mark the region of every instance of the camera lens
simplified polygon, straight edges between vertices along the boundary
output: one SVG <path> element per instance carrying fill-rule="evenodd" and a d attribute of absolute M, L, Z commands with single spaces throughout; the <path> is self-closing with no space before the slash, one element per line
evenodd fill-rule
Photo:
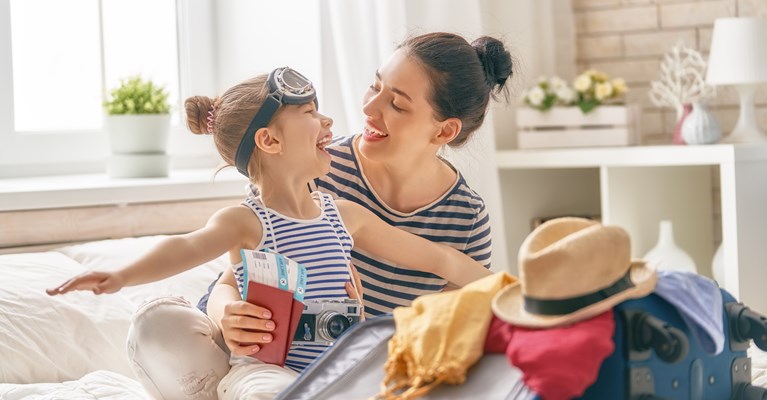
<path fill-rule="evenodd" d="M 336 338 L 348 328 L 348 321 L 344 318 L 336 318 L 331 319 L 328 323 L 328 331 L 332 337 Z"/>
<path fill-rule="evenodd" d="M 337 312 L 327 311 L 320 315 L 317 321 L 317 333 L 323 340 L 332 341 L 339 337 L 344 331 L 351 327 L 351 322 L 343 315 Z"/>

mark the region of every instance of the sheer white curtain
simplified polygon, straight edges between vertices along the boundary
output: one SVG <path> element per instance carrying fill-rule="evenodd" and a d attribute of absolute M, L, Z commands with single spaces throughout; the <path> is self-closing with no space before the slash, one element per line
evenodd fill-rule
<path fill-rule="evenodd" d="M 321 0 L 320 5 L 320 12 L 322 43 L 322 76 L 323 88 L 326 92 L 322 108 L 335 119 L 334 131 L 342 135 L 358 134 L 363 125 L 362 100 L 363 95 L 368 86 L 373 83 L 375 71 L 393 52 L 397 44 L 407 33 L 405 22 L 405 0 L 370 1 L 348 0 Z"/>

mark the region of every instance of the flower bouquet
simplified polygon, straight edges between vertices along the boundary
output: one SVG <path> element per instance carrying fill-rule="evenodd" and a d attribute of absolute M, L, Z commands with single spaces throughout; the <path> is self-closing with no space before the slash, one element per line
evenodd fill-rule
<path fill-rule="evenodd" d="M 527 89 L 524 93 L 523 99 L 525 104 L 541 111 L 546 111 L 555 106 L 578 106 L 585 115 L 601 104 L 621 104 L 628 87 L 623 78 L 616 78 L 610 79 L 606 73 L 593 69 L 589 69 L 580 74 L 573 82 L 571 87 L 565 80 L 555 76 L 550 78 L 541 77 L 535 86 Z"/>

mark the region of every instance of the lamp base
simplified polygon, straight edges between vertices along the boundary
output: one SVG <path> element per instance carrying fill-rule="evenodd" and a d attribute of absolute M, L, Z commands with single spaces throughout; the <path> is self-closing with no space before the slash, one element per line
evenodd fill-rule
<path fill-rule="evenodd" d="M 754 103 L 757 84 L 746 85 L 748 84 L 734 85 L 739 92 L 740 102 L 740 108 L 739 117 L 736 125 L 732 132 L 720 142 L 722 143 L 762 143 L 767 142 L 767 134 L 757 126 Z"/>
<path fill-rule="evenodd" d="M 749 129 L 744 129 L 740 130 L 736 128 L 728 135 L 719 142 L 725 144 L 750 143 L 767 143 L 767 133 L 757 127 L 753 127 Z"/>

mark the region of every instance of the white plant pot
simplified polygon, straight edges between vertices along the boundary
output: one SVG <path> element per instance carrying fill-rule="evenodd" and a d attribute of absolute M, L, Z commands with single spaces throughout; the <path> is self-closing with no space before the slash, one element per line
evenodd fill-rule
<path fill-rule="evenodd" d="M 170 123 L 170 114 L 148 114 L 144 115 L 110 115 L 105 117 L 105 125 L 109 133 L 110 144 L 113 154 L 154 153 L 165 153 L 167 149 Z"/>
<path fill-rule="evenodd" d="M 109 135 L 109 139 L 112 156 L 107 162 L 107 174 L 113 178 L 137 178 L 160 177 L 168 176 L 169 170 L 169 159 L 166 153 L 168 144 L 170 125 L 170 114 L 147 114 L 145 115 L 113 115 L 105 116 L 105 125 Z"/>

